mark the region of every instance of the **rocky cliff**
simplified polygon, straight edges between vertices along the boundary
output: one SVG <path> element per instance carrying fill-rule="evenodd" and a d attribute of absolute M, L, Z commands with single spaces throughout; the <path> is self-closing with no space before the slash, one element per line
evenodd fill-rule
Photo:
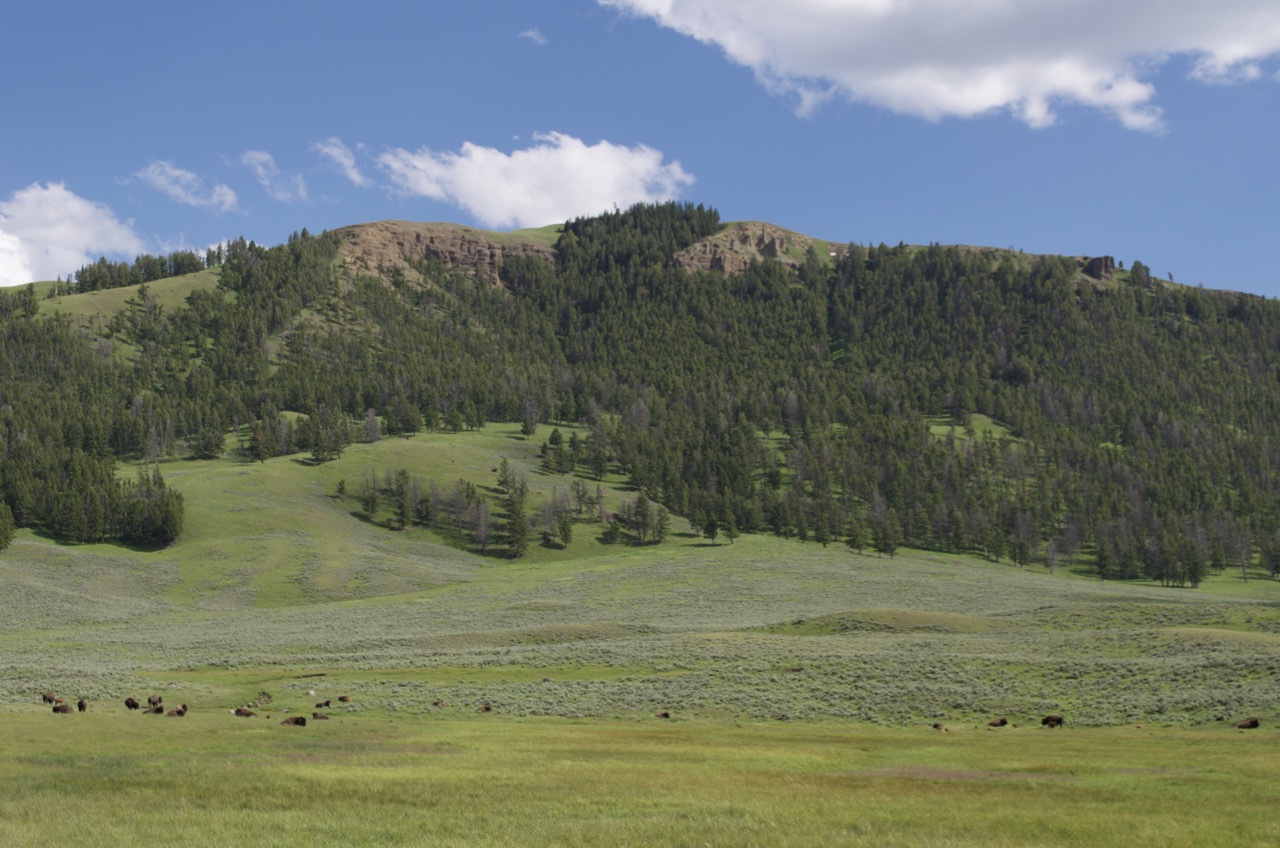
<path fill-rule="evenodd" d="M 342 256 L 348 271 L 353 275 L 367 274 L 381 276 L 399 269 L 416 276 L 410 260 L 438 260 L 447 267 L 464 269 L 481 279 L 497 282 L 503 259 L 510 255 L 524 255 L 542 258 L 549 262 L 555 262 L 554 250 L 542 240 L 519 233 L 499 233 L 446 223 L 421 223 L 398 221 L 383 221 L 346 227 L 336 231 L 344 237 Z"/>

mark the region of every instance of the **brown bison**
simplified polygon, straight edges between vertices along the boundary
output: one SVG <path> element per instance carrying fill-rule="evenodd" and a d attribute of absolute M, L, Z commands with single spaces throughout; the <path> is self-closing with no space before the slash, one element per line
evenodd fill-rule
<path fill-rule="evenodd" d="M 53 693 L 49 692 L 45 692 L 42 696 L 43 703 L 48 704 L 53 704 L 57 701 L 57 696 Z"/>
<path fill-rule="evenodd" d="M 234 715 L 241 717 L 254 717 L 258 714 L 246 707 L 237 707 L 234 711 Z"/>
<path fill-rule="evenodd" d="M 87 711 L 87 701 L 81 697 L 78 701 L 76 706 L 79 712 L 83 713 L 83 712 Z"/>
<path fill-rule="evenodd" d="M 127 697 L 124 702 L 127 709 L 132 710 L 137 710 L 140 708 L 140 704 L 135 698 L 131 697 Z"/>
<path fill-rule="evenodd" d="M 329 720 L 330 716 L 326 714 L 318 712 L 312 712 L 312 719 L 317 720 Z"/>
<path fill-rule="evenodd" d="M 152 695 L 148 697 L 147 701 L 149 705 L 154 708 L 162 704 L 163 700 L 162 696 L 158 695 Z"/>
<path fill-rule="evenodd" d="M 657 713 L 656 717 L 664 719 L 670 719 L 671 715 L 669 711 L 664 710 Z"/>
<path fill-rule="evenodd" d="M 1049 728 L 1059 728 L 1065 726 L 1065 720 L 1063 716 L 1059 715 L 1047 715 L 1042 718 L 1041 723 L 1042 727 Z"/>
<path fill-rule="evenodd" d="M 1258 718 L 1249 718 L 1239 722 L 1234 725 L 1236 729 L 1254 729 L 1259 728 L 1260 722 Z"/>
<path fill-rule="evenodd" d="M 165 714 L 165 708 L 161 705 L 157 705 L 150 708 L 145 711 L 146 714 L 163 715 Z"/>
<path fill-rule="evenodd" d="M 323 708 L 329 708 L 331 705 L 331 699 L 327 699 L 323 701 L 315 704 L 316 709 Z"/>
<path fill-rule="evenodd" d="M 444 700 L 440 699 L 436 699 L 433 703 L 433 707 L 440 708 L 444 708 L 448 706 Z"/>
<path fill-rule="evenodd" d="M 281 724 L 287 726 L 295 726 L 304 727 L 307 723 L 307 719 L 303 716 L 290 716 L 282 721 Z"/>
<path fill-rule="evenodd" d="M 346 703 L 351 702 L 352 698 L 348 695 L 342 695 L 337 699 L 341 702 Z"/>
<path fill-rule="evenodd" d="M 1002 727 L 1006 726 L 1008 723 L 1006 718 L 1000 717 L 1001 718 L 994 719 L 988 722 L 988 726 L 993 728 Z"/>
<path fill-rule="evenodd" d="M 52 708 L 52 712 L 56 714 L 69 714 L 73 713 L 73 708 L 70 704 L 55 704 Z"/>
<path fill-rule="evenodd" d="M 171 709 L 166 713 L 166 717 L 185 717 L 187 710 L 187 706 L 183 704 Z"/>

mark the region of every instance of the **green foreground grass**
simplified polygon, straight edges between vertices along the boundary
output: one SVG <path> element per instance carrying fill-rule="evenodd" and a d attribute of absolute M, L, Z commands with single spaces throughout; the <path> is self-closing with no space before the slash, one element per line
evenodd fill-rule
<path fill-rule="evenodd" d="M 346 845 L 993 846 L 1264 846 L 1280 841 L 1273 754 L 1278 737 L 1274 731 L 1111 729 L 1107 730 L 957 729 L 946 735 L 931 730 L 812 724 L 514 719 L 492 716 L 421 721 L 357 715 L 290 729 L 273 720 L 196 712 L 182 720 L 126 714 L 122 707 L 94 706 L 86 716 L 9 715 L 0 753 L 0 842 L 8 846 L 153 844 L 293 846 L 321 842 Z"/>

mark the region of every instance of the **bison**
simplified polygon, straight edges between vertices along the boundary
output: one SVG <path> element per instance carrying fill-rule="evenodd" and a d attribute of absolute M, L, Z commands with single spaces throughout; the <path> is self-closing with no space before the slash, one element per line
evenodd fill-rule
<path fill-rule="evenodd" d="M 239 717 L 254 717 L 258 714 L 246 707 L 238 707 L 232 712 Z"/>
<path fill-rule="evenodd" d="M 988 726 L 993 728 L 1002 727 L 1006 726 L 1008 723 L 1006 718 L 1000 717 L 1001 718 L 994 719 L 988 722 Z"/>
<path fill-rule="evenodd" d="M 338 698 L 339 702 L 347 703 L 352 700 L 351 696 L 347 695 L 343 695 Z"/>
<path fill-rule="evenodd" d="M 127 697 L 124 702 L 127 709 L 132 710 L 137 710 L 140 708 L 140 704 L 135 698 L 131 697 Z"/>
<path fill-rule="evenodd" d="M 1236 729 L 1254 729 L 1259 728 L 1260 724 L 1259 718 L 1254 717 L 1249 718 L 1239 722 L 1234 725 Z"/>
<path fill-rule="evenodd" d="M 87 711 L 87 701 L 82 698 L 77 701 L 77 707 L 78 711 L 82 713 Z"/>
<path fill-rule="evenodd" d="M 161 705 L 157 705 L 150 708 L 145 711 L 146 714 L 163 715 L 165 714 L 165 708 Z"/>
<path fill-rule="evenodd" d="M 166 717 L 185 717 L 187 711 L 187 707 L 184 703 L 176 707 L 171 709 L 166 713 Z"/>
<path fill-rule="evenodd" d="M 669 711 L 665 710 L 656 713 L 656 717 L 664 719 L 670 719 L 671 715 Z"/>
<path fill-rule="evenodd" d="M 162 696 L 158 695 L 150 695 L 147 700 L 149 705 L 153 708 L 162 704 L 163 700 Z"/>
<path fill-rule="evenodd" d="M 71 705 L 63 703 L 64 704 L 55 704 L 52 708 L 52 712 L 56 714 L 70 714 L 74 711 Z"/>
<path fill-rule="evenodd" d="M 327 699 L 315 704 L 316 709 L 323 708 L 329 708 L 331 705 L 331 699 Z"/>
<path fill-rule="evenodd" d="M 326 714 L 319 712 L 312 712 L 312 719 L 317 720 L 329 720 L 330 716 Z"/>
<path fill-rule="evenodd" d="M 53 693 L 49 692 L 45 692 L 42 696 L 43 703 L 48 704 L 53 704 L 57 701 L 57 696 Z"/>
<path fill-rule="evenodd" d="M 303 716 L 290 716 L 282 721 L 281 724 L 287 726 L 295 726 L 304 727 L 307 723 L 307 719 Z"/>
<path fill-rule="evenodd" d="M 1059 715 L 1047 715 L 1042 718 L 1041 723 L 1042 727 L 1049 728 L 1059 728 L 1065 726 L 1065 720 L 1063 716 Z"/>

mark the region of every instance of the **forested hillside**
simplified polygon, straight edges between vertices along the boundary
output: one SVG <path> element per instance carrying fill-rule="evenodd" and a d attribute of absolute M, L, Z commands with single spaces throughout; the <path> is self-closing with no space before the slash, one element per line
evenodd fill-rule
<path fill-rule="evenodd" d="M 1142 264 L 1098 280 L 1084 275 L 1077 259 L 955 247 L 859 246 L 809 251 L 798 264 L 765 257 L 734 273 L 686 270 L 672 257 L 722 229 L 716 211 L 671 203 L 566 222 L 550 259 L 516 252 L 502 260 L 498 280 L 424 251 L 372 273 L 345 270 L 341 235 L 300 233 L 276 248 L 238 241 L 205 262 L 221 262 L 217 287 L 195 289 L 180 308 L 161 308 L 152 292 L 154 268 L 110 322 L 43 316 L 32 290 L 0 294 L 0 542 L 25 525 L 65 540 L 165 544 L 180 533 L 183 503 L 152 467 L 126 483 L 115 480 L 115 460 L 221 455 L 228 432 L 242 434 L 244 460 L 298 452 L 323 463 L 356 438 L 481 427 L 488 421 L 519 421 L 536 441 L 557 423 L 581 425 L 590 437 L 552 446 L 554 470 L 595 477 L 620 469 L 649 497 L 711 535 L 764 532 L 891 553 L 900 545 L 972 552 L 1015 562 L 1084 563 L 1106 578 L 1148 577 L 1172 585 L 1196 585 L 1208 571 L 1260 563 L 1274 574 L 1280 561 L 1280 305 L 1253 296 L 1180 287 L 1154 279 Z"/>

